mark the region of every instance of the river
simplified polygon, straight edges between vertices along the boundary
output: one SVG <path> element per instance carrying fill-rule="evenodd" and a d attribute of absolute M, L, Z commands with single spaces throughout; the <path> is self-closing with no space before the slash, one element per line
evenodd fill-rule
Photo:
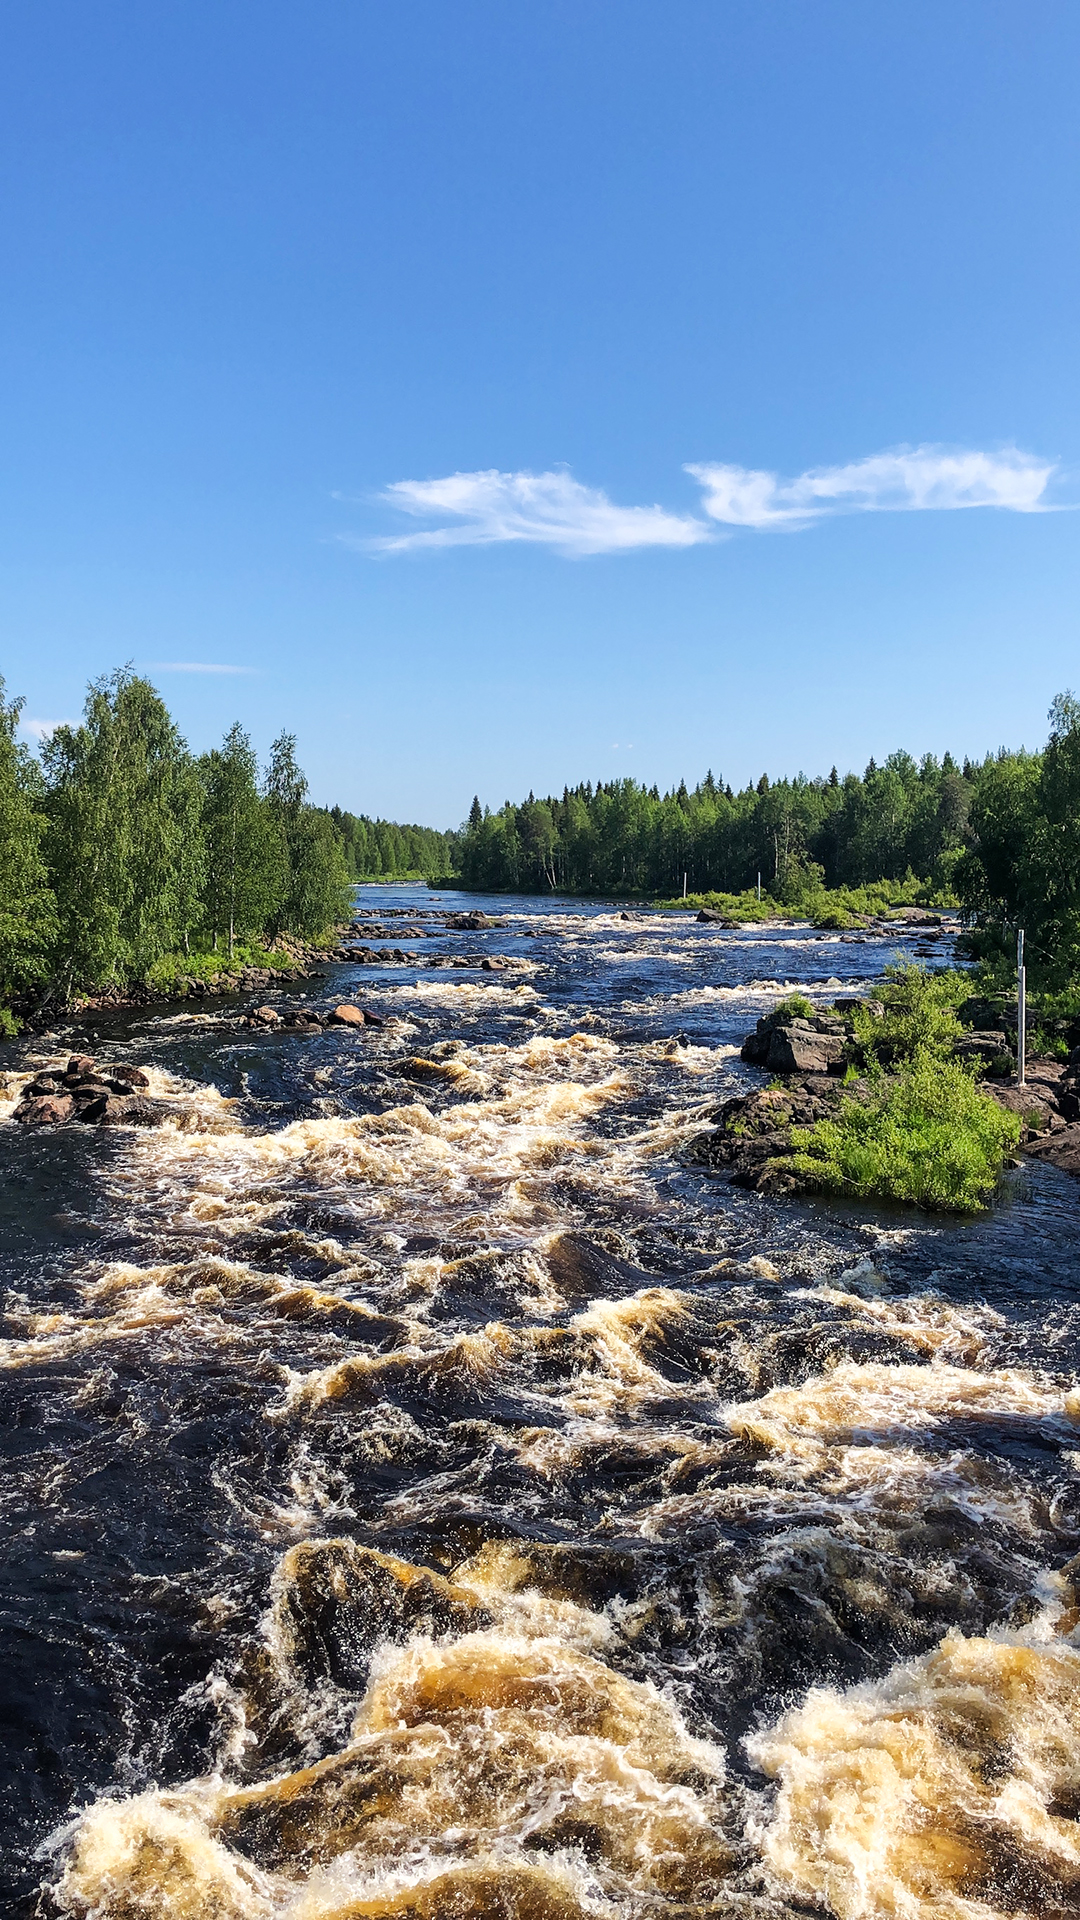
<path fill-rule="evenodd" d="M 462 898 L 397 887 L 360 890 L 365 917 L 406 907 L 429 916 L 409 966 L 348 967 L 288 989 L 322 1005 L 353 998 L 387 1017 L 381 1029 L 252 1034 L 224 1001 L 95 1018 L 34 1044 L 14 1068 L 84 1050 L 145 1065 L 178 1120 L 157 1130 L 23 1132 L 10 1122 L 18 1076 L 0 1099 L 4 1505 L 2 1629 L 5 1913 L 132 1920 L 538 1920 L 717 1914 L 740 1920 L 972 1920 L 1080 1914 L 1080 1575 L 1069 1564 L 1080 1549 L 1080 1212 L 1076 1185 L 1045 1165 L 1013 1173 L 998 1208 L 975 1221 L 746 1195 L 679 1159 L 717 1100 L 763 1078 L 738 1062 L 739 1040 L 786 986 L 823 1000 L 867 985 L 894 947 L 796 928 L 725 931 L 692 920 L 570 901 Z M 489 932 L 443 935 L 435 914 L 481 904 L 505 922 Z M 437 955 L 510 955 L 514 972 L 424 967 Z"/>

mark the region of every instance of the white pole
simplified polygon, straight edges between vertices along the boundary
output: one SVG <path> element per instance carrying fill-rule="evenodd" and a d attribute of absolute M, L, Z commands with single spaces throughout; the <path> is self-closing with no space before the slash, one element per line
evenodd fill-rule
<path fill-rule="evenodd" d="M 1017 1047 L 1018 1085 L 1024 1086 L 1026 1082 L 1026 969 L 1024 963 L 1024 930 L 1019 928 L 1017 936 L 1017 981 L 1018 1027 Z"/>
<path fill-rule="evenodd" d="M 761 899 L 761 875 L 759 871 L 757 875 L 757 897 L 759 903 Z"/>
<path fill-rule="evenodd" d="M 687 874 L 684 870 L 683 898 L 686 899 L 687 895 Z"/>

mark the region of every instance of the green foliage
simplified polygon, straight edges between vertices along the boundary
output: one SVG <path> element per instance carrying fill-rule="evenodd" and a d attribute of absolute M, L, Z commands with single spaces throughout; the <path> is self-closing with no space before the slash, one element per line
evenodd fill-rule
<path fill-rule="evenodd" d="M 245 967 L 272 968 L 279 971 L 299 971 L 304 966 L 304 959 L 288 950 L 259 941 L 235 941 L 233 953 L 229 955 L 223 946 L 216 951 L 210 947 L 201 947 L 188 953 L 176 952 L 161 956 L 147 971 L 147 984 L 165 994 L 181 990 L 181 982 L 191 979 L 215 982 L 225 975 L 235 974 Z"/>
<path fill-rule="evenodd" d="M 336 807 L 330 810 L 330 816 L 343 841 L 349 877 L 353 880 L 431 880 L 448 878 L 456 872 L 458 835 L 416 825 L 407 825 L 355 815 Z"/>
<path fill-rule="evenodd" d="M 275 899 L 269 922 L 274 931 L 289 929 L 306 936 L 317 936 L 347 916 L 351 904 L 350 879 L 344 843 L 329 814 L 306 805 L 307 781 L 295 760 L 296 737 L 283 733 L 273 745 L 264 788 L 270 827 L 270 858 L 274 869 Z"/>
<path fill-rule="evenodd" d="M 0 1039 L 14 1039 L 21 1030 L 21 1023 L 15 1015 L 8 1008 L 0 1007 Z"/>
<path fill-rule="evenodd" d="M 46 974 L 49 950 L 56 933 L 55 899 L 49 881 L 44 849 L 47 821 L 42 808 L 42 786 L 38 769 L 15 737 L 22 701 L 4 702 L 4 682 L 0 677 L 0 998 L 8 999 Z M 9 1029 L 0 1024 L 0 1032 L 9 1033 Z"/>
<path fill-rule="evenodd" d="M 933 1210 L 971 1212 L 985 1206 L 1020 1135 L 1020 1121 L 979 1090 L 971 1074 L 959 1063 L 922 1049 L 904 1063 L 895 1079 L 879 1079 L 865 1101 L 846 1094 L 835 1117 L 793 1132 L 794 1153 L 780 1162 L 816 1189 L 847 1196 L 902 1201 Z"/>
<path fill-rule="evenodd" d="M 875 991 L 885 1013 L 879 1017 L 863 1004 L 851 1009 L 853 1038 L 867 1059 L 886 1063 L 910 1060 L 918 1054 L 946 1058 L 963 1032 L 956 1009 L 972 988 L 969 975 L 954 971 L 932 973 L 914 961 L 887 965 L 882 982 Z"/>
<path fill-rule="evenodd" d="M 871 763 L 862 777 L 758 781 L 737 794 L 709 774 L 692 792 L 683 783 L 665 795 L 627 779 L 564 789 L 562 796 L 535 797 L 491 811 L 475 801 L 459 838 L 459 861 L 463 884 L 481 889 L 660 895 L 670 905 L 680 904 L 683 875 L 695 903 L 716 903 L 733 918 L 756 920 L 784 910 L 814 918 L 815 906 L 829 916 L 822 924 L 843 926 L 836 909 L 865 910 L 826 897 L 838 888 L 859 889 L 873 882 L 923 895 L 946 891 L 964 841 L 973 783 L 952 761 L 896 753 L 880 768 Z M 758 906 L 755 890 L 759 873 L 769 898 Z"/>
<path fill-rule="evenodd" d="M 1069 692 L 1058 696 L 1050 709 L 1050 736 L 1043 754 L 1001 752 L 979 769 L 971 807 L 969 845 L 957 867 L 956 883 L 964 904 L 977 923 L 968 941 L 968 952 L 982 961 L 987 977 L 1004 983 L 1012 971 L 1017 927 L 1026 930 L 1026 960 L 1032 988 L 1061 989 L 1080 974 L 1080 704 Z"/>
<path fill-rule="evenodd" d="M 816 1010 L 811 1002 L 805 995 L 795 992 L 778 1002 L 772 1010 L 773 1017 L 781 1020 L 799 1018 L 808 1019 L 813 1017 Z"/>
<path fill-rule="evenodd" d="M 161 699 L 149 683 L 124 670 L 90 684 L 82 726 L 59 727 L 41 752 L 46 780 L 45 809 L 49 817 L 48 856 L 59 921 L 58 954 L 64 986 L 99 984 L 141 975 L 160 953 L 177 944 L 196 914 L 202 878 L 200 819 L 202 797 L 196 770 Z"/>
<path fill-rule="evenodd" d="M 5 703 L 0 681 L 0 1001 L 17 1000 L 39 985 L 46 997 L 149 979 L 163 987 L 173 978 L 247 960 L 267 963 L 267 942 L 286 932 L 317 938 L 348 914 L 352 898 L 343 841 L 332 814 L 307 804 L 307 784 L 288 734 L 276 741 L 263 783 L 251 742 L 238 724 L 230 729 L 221 747 L 194 761 L 155 688 L 126 669 L 90 684 L 82 724 L 57 728 L 43 748 L 40 766 L 15 739 L 21 702 Z M 278 954 L 270 964 L 290 964 Z"/>
<path fill-rule="evenodd" d="M 237 722 L 228 732 L 220 749 L 214 749 L 200 761 L 205 795 L 203 819 L 207 859 L 206 922 L 216 944 L 224 936 L 231 956 L 237 938 L 256 933 L 271 921 L 282 892 L 284 853 L 271 811 L 263 804 L 258 785 L 258 764 L 249 738 Z"/>

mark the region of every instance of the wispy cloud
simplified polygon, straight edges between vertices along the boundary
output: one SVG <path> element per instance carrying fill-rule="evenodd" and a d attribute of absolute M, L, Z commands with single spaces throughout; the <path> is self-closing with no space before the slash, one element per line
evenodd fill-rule
<path fill-rule="evenodd" d="M 997 452 L 955 450 L 927 445 L 897 448 L 840 466 L 811 469 L 795 477 L 723 463 L 690 464 L 684 469 L 702 486 L 705 519 L 654 505 L 621 507 L 602 490 L 584 485 L 565 470 L 505 472 L 496 469 L 457 473 L 440 479 L 393 482 L 378 498 L 414 519 L 439 522 L 414 531 L 367 540 L 345 536 L 347 543 L 388 553 L 517 542 L 543 545 L 569 557 L 621 552 L 650 547 L 687 548 L 724 537 L 721 528 L 795 529 L 832 515 L 865 512 L 947 511 L 981 506 L 1029 513 L 1055 510 L 1045 495 L 1058 470 L 1055 462 L 1012 448 Z M 158 671 L 245 671 L 249 669 L 173 664 Z"/>
<path fill-rule="evenodd" d="M 194 662 L 150 662 L 144 664 L 144 670 L 148 672 L 243 675 L 254 673 L 256 669 L 246 666 L 216 663 Z"/>
<path fill-rule="evenodd" d="M 79 723 L 68 720 L 47 720 L 24 717 L 19 722 L 21 730 L 29 737 L 40 742 L 46 740 L 61 726 L 74 725 Z"/>
<path fill-rule="evenodd" d="M 689 465 L 686 469 L 705 489 L 703 508 L 710 518 L 725 525 L 761 528 L 804 525 L 838 513 L 900 511 L 946 511 L 983 506 L 1031 513 L 1050 510 L 1044 497 L 1056 464 L 1013 448 L 997 453 L 951 450 L 926 444 L 916 448 L 900 448 L 840 466 L 811 469 L 789 480 L 772 472 L 722 464 Z"/>
<path fill-rule="evenodd" d="M 503 473 L 494 469 L 426 481 L 401 481 L 389 486 L 381 497 L 386 503 L 417 518 L 450 518 L 448 524 L 370 542 L 376 549 L 389 552 L 468 545 L 522 542 L 545 545 L 569 556 L 628 551 L 644 547 L 687 547 L 711 538 L 708 526 L 700 520 L 656 507 L 620 507 L 601 490 L 583 485 L 565 471 Z"/>

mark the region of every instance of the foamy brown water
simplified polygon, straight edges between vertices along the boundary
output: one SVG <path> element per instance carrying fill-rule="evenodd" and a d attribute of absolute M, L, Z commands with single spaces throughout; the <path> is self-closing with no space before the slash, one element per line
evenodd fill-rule
<path fill-rule="evenodd" d="M 94 1047 L 147 1065 L 173 1116 L 162 1129 L 24 1136 L 6 1121 L 24 1078 L 87 1034 L 11 1061 L 2 1104 L 6 1537 L 11 1812 L 2 1834 L 14 1913 L 102 1920 L 338 1920 L 360 1915 L 575 1920 L 582 1916 L 987 1920 L 1080 1912 L 1080 1592 L 1076 1189 L 1038 1167 L 1000 1212 L 972 1225 L 756 1199 L 682 1166 L 680 1148 L 751 1075 L 737 1063 L 738 1039 L 772 996 L 796 983 L 823 1000 L 872 977 L 892 948 L 845 947 L 796 929 L 723 933 L 680 919 L 547 910 L 523 901 L 498 929 L 444 943 L 528 960 L 527 980 L 336 968 L 316 997 L 356 995 L 388 1016 L 384 1028 L 306 1038 L 242 1033 L 226 1007 L 101 1024 Z"/>

